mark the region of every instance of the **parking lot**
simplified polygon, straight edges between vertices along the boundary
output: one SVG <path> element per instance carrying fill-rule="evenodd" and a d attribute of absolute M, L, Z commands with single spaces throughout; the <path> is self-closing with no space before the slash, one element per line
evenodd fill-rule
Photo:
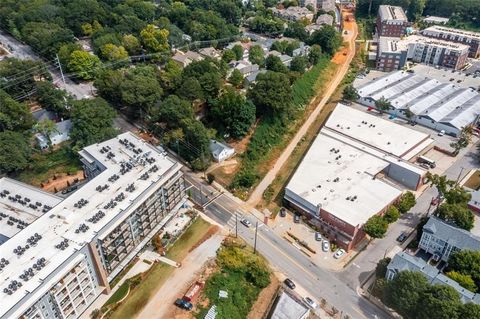
<path fill-rule="evenodd" d="M 317 266 L 334 271 L 340 271 L 350 259 L 357 254 L 357 250 L 352 250 L 339 258 L 338 259 L 334 258 L 336 247 L 329 243 L 329 248 L 327 252 L 322 249 L 322 241 L 326 238 L 322 236 L 322 240 L 316 240 L 315 231 L 302 221 L 295 223 L 294 220 L 293 213 L 287 212 L 286 217 L 281 217 L 279 213 L 272 224 L 270 225 L 274 232 L 286 239 L 311 258 L 311 259 Z M 299 241 L 303 241 L 310 248 L 316 252 L 314 253 L 310 252 L 295 241 L 294 237 L 298 238 Z M 358 247 L 362 247 L 361 243 Z M 332 247 L 335 249 L 332 252 Z"/>

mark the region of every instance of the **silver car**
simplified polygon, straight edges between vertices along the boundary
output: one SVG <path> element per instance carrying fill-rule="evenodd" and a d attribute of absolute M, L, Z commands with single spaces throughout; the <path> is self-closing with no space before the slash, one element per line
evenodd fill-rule
<path fill-rule="evenodd" d="M 330 248 L 330 245 L 328 240 L 323 240 L 322 245 L 322 249 L 324 252 L 328 252 Z"/>

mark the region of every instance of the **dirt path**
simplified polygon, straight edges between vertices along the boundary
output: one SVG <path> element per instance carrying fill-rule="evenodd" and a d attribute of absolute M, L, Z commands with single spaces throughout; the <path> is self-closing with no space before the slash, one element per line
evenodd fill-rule
<path fill-rule="evenodd" d="M 218 231 L 217 233 L 191 252 L 182 262 L 182 266 L 174 271 L 172 275 L 158 291 L 152 296 L 147 304 L 136 318 L 141 319 L 164 318 L 184 318 L 185 312 L 175 307 L 173 304 L 176 298 L 180 298 L 190 285 L 197 277 L 203 268 L 205 263 L 211 258 L 215 257 L 217 249 L 220 247 L 223 237 Z"/>
<path fill-rule="evenodd" d="M 357 26 L 355 22 L 345 23 L 345 28 L 349 33 L 343 37 L 348 43 L 348 54 L 344 56 L 344 50 L 337 53 L 347 58 L 343 59 L 342 57 L 343 63 L 337 73 L 336 77 L 332 80 L 323 97 L 319 103 L 302 126 L 289 143 L 277 160 L 274 165 L 257 186 L 251 194 L 247 202 L 247 206 L 251 207 L 255 207 L 262 198 L 264 192 L 273 181 L 279 171 L 290 156 L 297 145 L 313 123 L 322 109 L 343 79 L 349 68 L 350 63 L 355 55 L 355 40 L 357 36 L 358 30 Z M 334 56 L 333 61 L 336 61 L 338 58 Z"/>

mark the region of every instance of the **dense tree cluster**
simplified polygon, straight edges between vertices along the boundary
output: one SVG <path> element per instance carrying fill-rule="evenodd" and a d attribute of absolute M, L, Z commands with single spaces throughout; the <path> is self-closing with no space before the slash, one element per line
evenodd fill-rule
<path fill-rule="evenodd" d="M 453 279 L 459 282 L 462 286 L 471 291 L 475 292 L 480 290 L 480 251 L 463 250 L 452 254 L 448 262 L 447 274 Z"/>
<path fill-rule="evenodd" d="M 457 291 L 452 287 L 445 285 L 431 285 L 423 274 L 419 272 L 402 271 L 392 280 L 387 282 L 383 291 L 383 299 L 386 304 L 394 309 L 406 319 L 427 319 L 431 318 L 448 319 L 471 319 L 478 318 L 480 311 L 480 305 L 471 303 L 463 304 Z"/>

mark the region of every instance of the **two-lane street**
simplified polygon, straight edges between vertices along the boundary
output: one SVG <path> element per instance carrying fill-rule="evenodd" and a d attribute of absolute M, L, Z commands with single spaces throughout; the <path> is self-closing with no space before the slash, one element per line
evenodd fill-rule
<path fill-rule="evenodd" d="M 310 295 L 319 300 L 324 299 L 344 314 L 348 314 L 352 318 L 389 318 L 385 313 L 359 295 L 355 289 L 346 285 L 339 279 L 337 275 L 321 268 L 311 262 L 309 258 L 294 246 L 276 234 L 259 220 L 257 244 L 257 249 L 270 263 L 275 269 L 283 273 L 305 289 Z M 231 229 L 232 235 L 235 231 L 235 214 L 241 205 L 226 194 L 222 194 L 205 208 L 205 213 L 213 219 Z M 219 194 L 217 190 L 206 184 L 194 175 L 186 173 L 185 177 L 191 198 L 199 205 L 203 205 Z M 238 222 L 238 234 L 251 245 L 254 246 L 254 227 L 247 228 Z M 256 220 L 251 214 L 244 215 L 255 225 Z"/>

